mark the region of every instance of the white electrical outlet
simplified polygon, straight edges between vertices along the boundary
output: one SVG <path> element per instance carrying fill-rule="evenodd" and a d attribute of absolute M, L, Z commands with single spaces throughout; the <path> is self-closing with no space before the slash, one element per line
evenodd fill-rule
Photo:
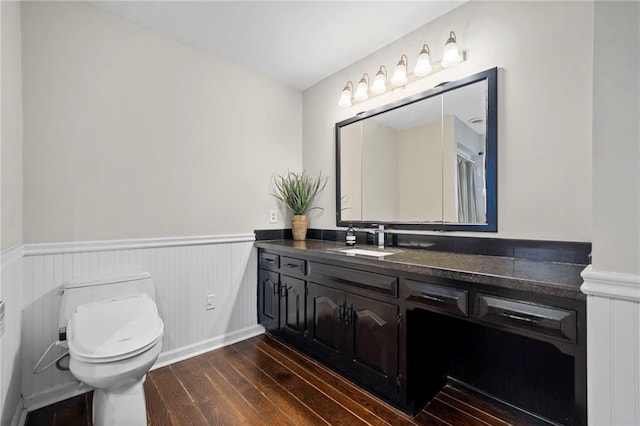
<path fill-rule="evenodd" d="M 277 223 L 277 210 L 270 210 L 269 224 L 270 223 Z"/>
<path fill-rule="evenodd" d="M 208 310 L 212 310 L 216 308 L 216 298 L 215 294 L 211 294 L 206 296 L 206 305 L 205 309 Z"/>

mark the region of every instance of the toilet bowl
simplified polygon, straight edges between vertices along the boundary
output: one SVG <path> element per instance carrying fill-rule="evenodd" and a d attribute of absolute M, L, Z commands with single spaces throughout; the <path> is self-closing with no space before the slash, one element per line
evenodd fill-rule
<path fill-rule="evenodd" d="M 65 286 L 61 311 L 61 326 L 66 326 L 66 335 L 70 358 L 69 367 L 71 374 L 83 384 L 94 389 L 92 418 L 94 425 L 147 425 L 147 419 L 143 383 L 147 373 L 156 361 L 162 348 L 163 323 L 159 316 L 153 298 L 154 292 L 150 276 L 146 275 L 132 278 L 75 283 Z M 152 294 L 135 292 L 146 288 Z"/>

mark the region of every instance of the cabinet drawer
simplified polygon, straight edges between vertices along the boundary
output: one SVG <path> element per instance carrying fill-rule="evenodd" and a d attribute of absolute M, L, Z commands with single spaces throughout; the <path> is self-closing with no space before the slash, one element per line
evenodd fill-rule
<path fill-rule="evenodd" d="M 260 267 L 264 269 L 275 270 L 277 271 L 279 267 L 279 261 L 280 255 L 265 252 L 261 252 L 259 261 Z"/>
<path fill-rule="evenodd" d="M 302 259 L 293 258 L 289 257 L 284 257 L 284 255 L 281 259 L 281 272 L 285 274 L 300 275 L 306 275 L 306 261 Z"/>
<path fill-rule="evenodd" d="M 398 279 L 395 277 L 352 269 L 348 268 L 317 263 L 311 263 L 310 269 L 310 273 L 313 279 L 318 279 L 346 285 L 350 286 L 354 286 L 384 294 L 396 297 L 398 296 Z"/>
<path fill-rule="evenodd" d="M 553 307 L 531 304 L 513 300 L 478 294 L 476 301 L 476 316 L 479 321 L 489 323 L 496 324 L 535 333 L 540 335 L 549 336 L 576 343 L 576 312 Z"/>
<path fill-rule="evenodd" d="M 408 292 L 407 301 L 413 302 L 423 306 L 429 310 L 444 312 L 464 317 L 468 317 L 468 292 L 465 290 L 458 289 L 422 282 L 410 280 L 406 280 Z"/>

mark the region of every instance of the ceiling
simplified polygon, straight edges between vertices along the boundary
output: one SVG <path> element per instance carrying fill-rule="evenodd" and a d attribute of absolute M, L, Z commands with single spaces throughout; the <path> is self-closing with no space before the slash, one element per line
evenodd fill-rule
<path fill-rule="evenodd" d="M 96 6 L 144 27 L 186 44 L 196 47 L 299 90 L 305 90 L 321 80 L 365 57 L 463 3 L 465 0 L 446 1 L 378 1 L 374 2 L 352 1 L 104 1 L 90 1 Z"/>
<path fill-rule="evenodd" d="M 391 110 L 373 117 L 373 120 L 387 127 L 397 130 L 405 130 L 431 123 L 440 123 L 444 116 L 456 116 L 465 123 L 478 134 L 483 136 L 486 132 L 487 99 L 487 80 L 477 82 L 445 92 L 440 96 L 434 96 L 419 102 L 413 103 L 404 107 Z"/>

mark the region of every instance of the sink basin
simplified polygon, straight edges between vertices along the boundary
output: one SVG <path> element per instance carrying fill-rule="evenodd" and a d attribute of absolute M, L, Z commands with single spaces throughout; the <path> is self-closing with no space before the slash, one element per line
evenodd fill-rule
<path fill-rule="evenodd" d="M 362 255 L 376 257 L 381 257 L 394 254 L 395 253 L 390 252 L 378 251 L 361 249 L 357 248 L 349 248 L 351 249 L 347 249 L 337 250 L 340 252 L 345 253 L 348 255 Z"/>

